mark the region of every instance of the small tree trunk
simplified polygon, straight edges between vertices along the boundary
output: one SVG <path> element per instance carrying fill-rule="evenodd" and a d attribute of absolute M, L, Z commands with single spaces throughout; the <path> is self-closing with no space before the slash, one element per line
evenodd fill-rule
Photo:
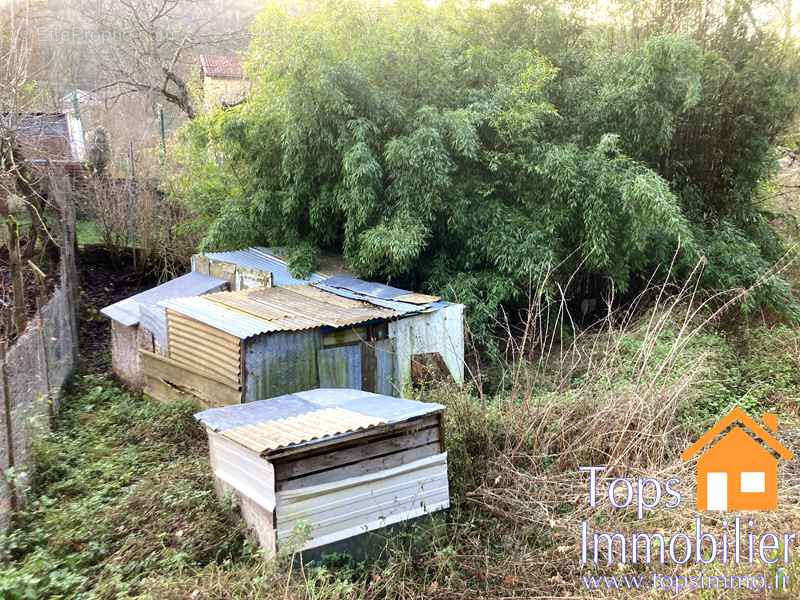
<path fill-rule="evenodd" d="M 17 335 L 21 335 L 25 331 L 27 313 L 25 303 L 23 270 L 20 251 L 18 229 L 18 225 L 16 221 L 13 217 L 9 217 L 6 222 L 8 230 L 9 266 L 12 280 L 13 298 L 14 302 L 13 313 L 13 318 Z"/>
<path fill-rule="evenodd" d="M 37 312 L 40 312 L 40 309 L 46 305 L 48 298 L 46 275 L 37 265 L 30 260 L 28 260 L 28 264 L 36 278 L 38 286 L 37 303 Z"/>

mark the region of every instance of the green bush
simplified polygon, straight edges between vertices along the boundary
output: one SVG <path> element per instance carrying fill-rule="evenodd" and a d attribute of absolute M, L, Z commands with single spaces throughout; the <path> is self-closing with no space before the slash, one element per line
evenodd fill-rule
<path fill-rule="evenodd" d="M 350 267 L 363 276 L 441 293 L 470 304 L 471 329 L 484 339 L 500 308 L 521 305 L 532 282 L 551 272 L 546 291 L 577 299 L 640 291 L 656 268 L 663 280 L 674 253 L 679 250 L 672 276 L 683 280 L 698 260 L 705 257 L 704 289 L 721 290 L 761 283 L 761 290 L 748 296 L 747 308 L 767 305 L 781 311 L 796 312 L 785 282 L 778 275 L 759 280 L 781 254 L 779 241 L 763 218 L 760 187 L 774 172 L 773 140 L 793 122 L 800 63 L 791 42 L 752 27 L 749 15 L 754 2 L 739 2 L 709 20 L 699 18 L 693 3 L 670 9 L 670 19 L 645 11 L 637 16 L 634 33 L 625 17 L 597 23 L 586 19 L 582 2 L 553 3 L 546 0 L 510 0 L 485 7 L 447 3 L 434 8 L 415 1 L 383 4 L 351 0 L 316 4 L 296 16 L 272 4 L 265 9 L 254 28 L 246 66 L 254 84 L 248 103 L 205 115 L 186 126 L 176 153 L 179 171 L 173 183 L 173 194 L 191 208 L 209 249 L 258 243 L 299 247 L 298 273 L 310 267 L 315 249 L 343 253 Z M 620 16 L 631 7 L 619 1 Z"/>

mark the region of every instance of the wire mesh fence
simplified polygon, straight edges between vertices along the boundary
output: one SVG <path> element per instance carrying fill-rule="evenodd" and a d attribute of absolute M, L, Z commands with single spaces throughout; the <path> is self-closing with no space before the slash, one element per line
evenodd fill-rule
<path fill-rule="evenodd" d="M 48 430 L 52 416 L 58 411 L 62 390 L 78 361 L 77 298 L 77 269 L 75 263 L 75 214 L 73 200 L 68 184 L 62 179 L 53 182 L 54 196 L 61 214 L 60 251 L 60 284 L 45 305 L 40 307 L 23 332 L 7 350 L 3 343 L 0 348 L 0 467 L 3 476 L 0 482 L 0 532 L 9 528 L 14 510 L 24 502 L 33 463 L 32 448 L 33 439 L 39 432 Z"/>

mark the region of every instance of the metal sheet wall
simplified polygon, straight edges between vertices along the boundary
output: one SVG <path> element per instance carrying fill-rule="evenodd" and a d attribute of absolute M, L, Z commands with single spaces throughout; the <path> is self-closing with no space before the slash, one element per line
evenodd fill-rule
<path fill-rule="evenodd" d="M 357 343 L 338 347 L 318 350 L 319 388 L 339 388 L 362 389 L 362 350 L 361 343 Z"/>
<path fill-rule="evenodd" d="M 463 383 L 464 377 L 464 340 L 463 305 L 453 304 L 433 312 L 407 317 L 389 323 L 389 338 L 394 339 L 396 344 L 396 376 L 400 390 L 411 380 L 411 360 L 413 355 L 417 354 L 437 352 L 442 356 L 451 374 L 456 382 Z"/>
<path fill-rule="evenodd" d="M 267 399 L 282 395 L 319 387 L 317 352 L 322 346 L 322 337 L 319 329 L 296 332 L 282 332 L 259 335 L 245 341 L 245 355 L 244 359 L 245 371 L 244 383 L 245 389 L 244 402 Z"/>
<path fill-rule="evenodd" d="M 228 381 L 237 386 L 241 385 L 241 341 L 235 337 L 172 311 L 167 310 L 167 322 L 169 337 L 168 348 L 169 358 L 182 365 Z"/>
<path fill-rule="evenodd" d="M 408 464 L 366 475 L 277 493 L 276 524 L 279 545 L 290 539 L 297 525 L 302 522 L 309 526 L 310 539 L 304 544 L 303 549 L 317 547 L 382 527 L 434 512 L 449 507 L 449 489 L 447 471 L 447 453 L 442 453 L 415 461 Z"/>

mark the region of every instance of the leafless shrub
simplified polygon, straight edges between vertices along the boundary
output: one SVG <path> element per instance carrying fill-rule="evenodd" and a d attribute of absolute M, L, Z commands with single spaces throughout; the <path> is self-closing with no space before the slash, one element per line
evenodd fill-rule
<path fill-rule="evenodd" d="M 181 208 L 165 197 L 149 179 L 117 179 L 106 176 L 95 176 L 90 179 L 86 187 L 84 198 L 84 210 L 96 224 L 101 241 L 110 251 L 120 254 L 132 248 L 137 267 L 156 268 L 165 278 L 180 274 L 196 243 L 194 239 L 185 235 L 182 225 L 186 216 Z"/>

